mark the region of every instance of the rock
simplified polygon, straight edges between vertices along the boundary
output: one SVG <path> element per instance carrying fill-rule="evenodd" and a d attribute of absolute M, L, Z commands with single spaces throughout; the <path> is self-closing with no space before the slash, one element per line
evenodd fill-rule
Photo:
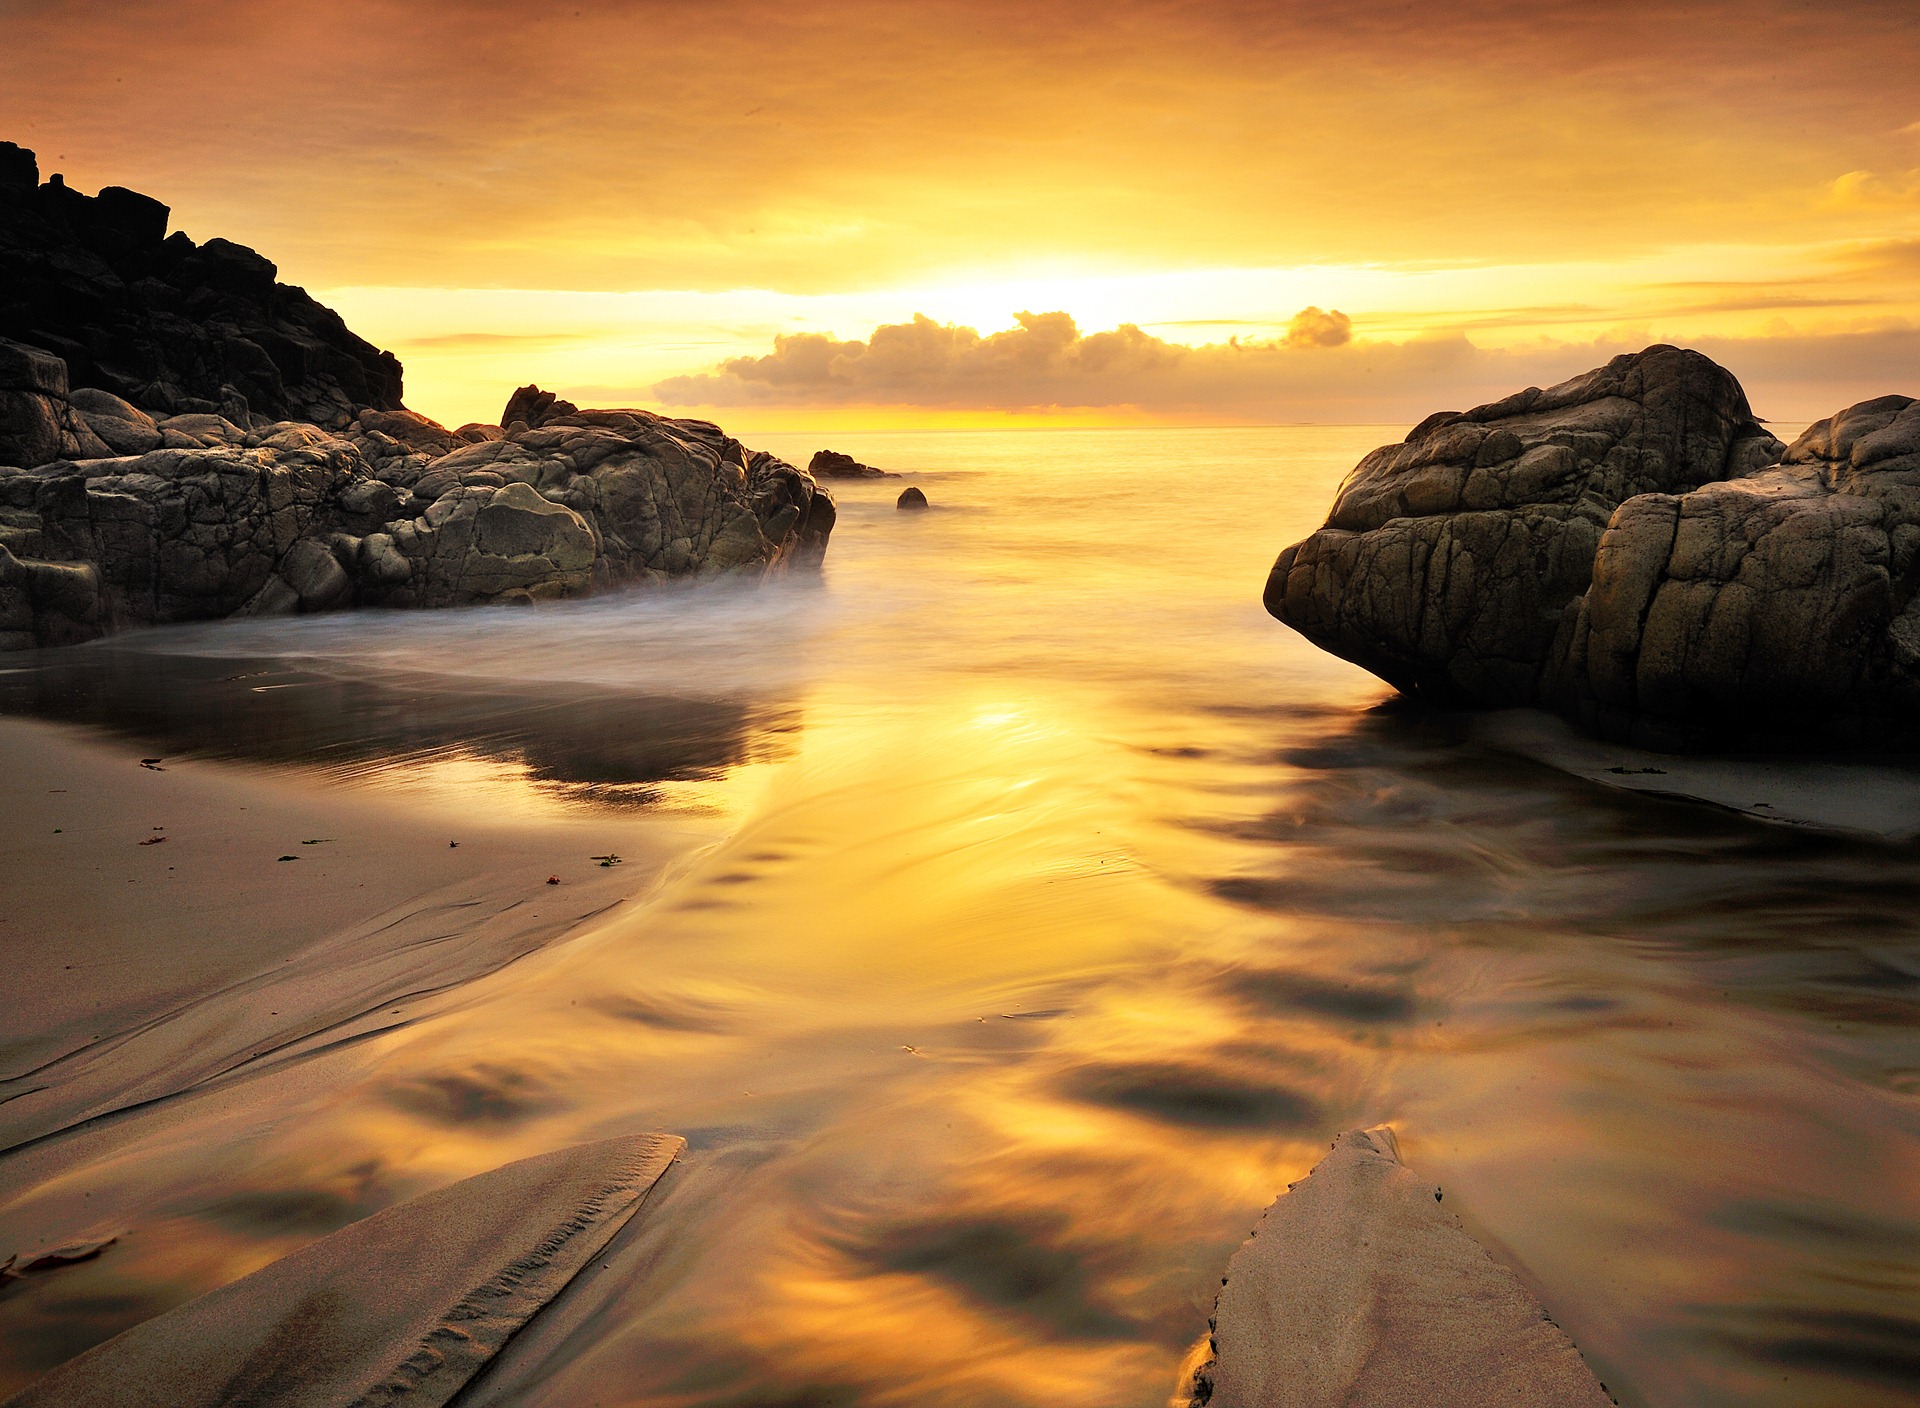
<path fill-rule="evenodd" d="M 165 207 L 116 188 L 89 199 L 59 183 L 7 182 L 32 162 L 0 151 L 0 267 L 26 269 L 21 285 L 0 284 L 0 320 L 26 318 L 37 341 L 0 343 L 0 650 L 70 643 L 134 625 L 363 606 L 422 607 L 569 597 L 684 575 L 766 575 L 820 564 L 836 511 L 810 475 L 741 445 L 707 422 L 669 419 L 644 410 L 585 410 L 531 385 L 515 392 L 498 426 L 465 425 L 457 433 L 399 405 L 399 365 L 352 336 L 331 312 L 275 282 L 273 265 L 240 245 L 165 235 Z M 144 269 L 150 295 L 40 300 L 35 252 L 15 260 L 21 238 L 106 286 Z M 135 343 L 150 332 L 195 362 L 164 387 L 135 394 L 119 371 L 145 355 Z M 254 407 L 291 405 L 301 418 L 271 420 Z M 70 392 L 70 358 L 94 379 Z"/>
<path fill-rule="evenodd" d="M 1343 485 L 1324 529 L 1282 553 L 1267 582 L 1266 603 L 1271 612 L 1325 649 L 1363 665 L 1405 692 L 1444 701 L 1489 705 L 1527 703 L 1540 699 L 1569 606 L 1589 588 L 1598 543 L 1616 509 L 1641 495 L 1682 493 L 1778 459 L 1780 444 L 1755 423 L 1737 381 L 1705 356 L 1656 346 L 1544 391 L 1533 389 L 1466 413 L 1429 416 L 1403 442 L 1369 454 Z"/>
<path fill-rule="evenodd" d="M 60 457 L 66 447 L 67 390 L 65 362 L 36 348 L 0 340 L 0 462 L 31 467 Z"/>
<path fill-rule="evenodd" d="M 1903 395 L 1862 402 L 1810 427 L 1770 469 L 1678 494 L 1645 496 L 1622 506 L 1598 545 L 1591 589 L 1573 606 L 1563 655 L 1545 684 L 1546 699 L 1594 732 L 1654 748 L 1831 747 L 1911 741 L 1920 700 L 1920 402 Z"/>
<path fill-rule="evenodd" d="M 539 429 L 549 417 L 556 418 L 575 414 L 578 408 L 571 403 L 560 399 L 553 393 L 543 391 L 532 384 L 517 389 L 509 399 L 501 419 L 501 425 L 508 428 L 505 433 L 510 437 L 514 426 L 518 425 L 526 429 Z"/>
<path fill-rule="evenodd" d="M 137 455 L 162 446 L 162 433 L 153 419 L 123 399 L 99 388 L 78 388 L 70 394 L 69 401 L 95 435 L 116 455 Z"/>
<path fill-rule="evenodd" d="M 1519 1404 L 1535 1408 L 1610 1408 L 1612 1401 L 1568 1339 L 1511 1271 L 1493 1261 L 1442 1202 L 1440 1189 L 1420 1181 L 1402 1163 L 1390 1128 L 1343 1133 L 1319 1165 L 1271 1206 L 1254 1235 L 1233 1257 L 1215 1306 L 1210 1361 L 1196 1373 L 1191 1401 L 1195 1408 L 1334 1408 L 1361 1403 L 1379 1408 L 1483 1408 Z"/>
<path fill-rule="evenodd" d="M 250 249 L 218 238 L 199 245 L 182 233 L 167 234 L 168 208 L 156 199 L 115 186 L 88 198 L 55 176 L 41 185 L 33 153 L 8 143 L 0 148 L 0 337 L 41 349 L 64 361 L 73 386 L 99 388 L 162 415 L 203 409 L 246 426 L 252 413 L 345 425 L 355 407 L 400 409 L 402 372 L 398 361 L 351 333 L 339 317 L 298 288 L 277 282 L 276 266 Z"/>
<path fill-rule="evenodd" d="M 817 478 L 863 478 L 896 477 L 883 470 L 862 464 L 849 455 L 829 450 L 822 450 L 815 453 L 809 462 L 808 471 Z"/>
<path fill-rule="evenodd" d="M 926 510 L 929 506 L 927 498 L 917 486 L 910 486 L 898 496 L 897 509 L 904 511 Z"/>

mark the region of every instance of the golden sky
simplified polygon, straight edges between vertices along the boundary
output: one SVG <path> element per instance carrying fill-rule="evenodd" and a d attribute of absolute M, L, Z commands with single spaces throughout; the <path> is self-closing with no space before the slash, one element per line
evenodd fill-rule
<path fill-rule="evenodd" d="M 1875 393 L 1920 390 L 1920 10 L 1904 3 L 1535 4 L 1279 3 L 561 3 L 52 3 L 0 0 L 0 129 L 82 189 L 125 183 L 170 202 L 179 229 L 251 243 L 408 363 L 409 402 L 445 420 L 491 419 L 511 386 L 530 379 L 593 399 L 702 409 L 733 427 L 1003 420 L 1389 420 L 1589 366 L 1600 355 L 1655 339 L 1697 342 L 1746 377 L 1762 414 L 1801 419 Z M 1287 335 L 1307 307 L 1344 313 L 1347 341 Z"/>

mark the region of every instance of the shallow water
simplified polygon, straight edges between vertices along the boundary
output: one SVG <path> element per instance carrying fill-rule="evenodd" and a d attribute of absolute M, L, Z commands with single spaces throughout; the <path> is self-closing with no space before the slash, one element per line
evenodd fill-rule
<path fill-rule="evenodd" d="M 0 1300 L 1 1385 L 419 1188 L 586 1137 L 659 1127 L 690 1139 L 661 1210 L 514 1345 L 462 1404 L 1161 1404 L 1177 1394 L 1227 1258 L 1267 1203 L 1346 1127 L 1393 1121 L 1408 1161 L 1530 1282 L 1626 1405 L 1877 1405 L 1920 1402 L 1920 849 L 1777 828 L 1712 809 L 1606 789 L 1497 750 L 1462 721 L 1416 710 L 1264 616 L 1257 595 L 1275 550 L 1318 524 L 1340 475 L 1391 428 L 864 435 L 835 445 L 908 478 L 833 486 L 842 506 L 823 582 L 691 589 L 535 609 L 321 618 L 164 631 L 28 659 L 0 681 L 5 707 L 76 719 L 155 748 L 392 796 L 394 807 L 475 806 L 503 815 L 707 816 L 715 841 L 615 920 L 472 984 L 402 1028 L 294 1069 L 275 1068 L 99 1131 L 57 1192 L 120 1208 L 132 1233 L 101 1260 L 35 1281 Z M 14 1187 L 13 1226 L 56 1195 Z M 919 516 L 892 507 L 908 481 L 936 505 Z M 815 444 L 770 435 L 758 442 L 802 463 Z"/>

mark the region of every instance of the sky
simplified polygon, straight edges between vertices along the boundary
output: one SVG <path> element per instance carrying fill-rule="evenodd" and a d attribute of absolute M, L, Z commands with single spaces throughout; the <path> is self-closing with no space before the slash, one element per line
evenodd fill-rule
<path fill-rule="evenodd" d="M 82 189 L 126 184 L 170 203 L 176 229 L 249 243 L 407 365 L 408 403 L 446 423 L 494 419 L 512 387 L 531 380 L 586 403 L 646 405 L 746 429 L 916 425 L 1399 422 L 1559 378 L 1655 340 L 1696 345 L 1740 374 L 1761 415 L 1795 422 L 1889 390 L 1920 394 L 1920 18 L 1912 1 L 1656 3 L 1178 3 L 915 3 L 601 0 L 537 8 L 495 0 L 195 0 L 191 3 L 0 0 L 0 130 Z"/>

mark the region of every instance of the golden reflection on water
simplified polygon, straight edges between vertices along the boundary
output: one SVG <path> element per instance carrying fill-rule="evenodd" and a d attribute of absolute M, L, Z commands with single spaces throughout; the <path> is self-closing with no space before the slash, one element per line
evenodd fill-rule
<path fill-rule="evenodd" d="M 0 1304 L 11 1379 L 411 1193 L 576 1140 L 657 1127 L 690 1140 L 651 1213 L 462 1400 L 482 1404 L 1161 1404 L 1176 1389 L 1233 1246 L 1341 1128 L 1392 1119 L 1410 1160 L 1536 1287 L 1628 1405 L 1889 1404 L 1908 1400 L 1920 1370 L 1900 1343 L 1920 1290 L 1920 1123 L 1913 1106 L 1917 860 L 1605 792 L 1477 745 L 1446 719 L 1373 707 L 1385 691 L 1264 620 L 1255 597 L 1272 550 L 1318 519 L 1335 479 L 1380 432 L 1309 430 L 1186 435 L 895 437 L 867 457 L 917 470 L 938 511 L 902 519 L 887 484 L 846 488 L 827 588 L 601 603 L 512 616 L 304 623 L 280 665 L 314 680 L 315 712 L 194 732 L 225 676 L 131 660 L 143 714 L 96 692 L 101 723 L 229 757 L 283 763 L 290 718 L 360 783 L 545 822 L 621 787 L 645 791 L 638 821 L 691 806 L 720 824 L 679 840 L 682 867 L 595 929 L 413 1009 L 402 1027 L 15 1155 L 0 1229 L 116 1217 L 132 1230 L 109 1255 Z M 172 638 L 182 659 L 265 639 L 245 632 Z M 372 680 L 437 679 L 355 693 L 346 659 Z"/>

